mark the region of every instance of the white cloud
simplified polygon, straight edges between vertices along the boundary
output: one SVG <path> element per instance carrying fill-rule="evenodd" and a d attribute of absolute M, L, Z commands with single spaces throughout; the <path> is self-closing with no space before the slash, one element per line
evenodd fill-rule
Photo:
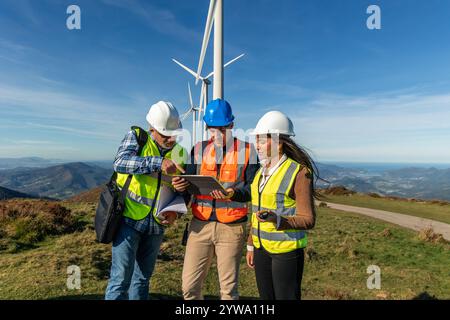
<path fill-rule="evenodd" d="M 143 18 L 150 27 L 163 34 L 174 36 L 179 39 L 188 42 L 197 42 L 201 41 L 201 37 L 199 33 L 187 27 L 180 23 L 172 12 L 166 9 L 160 8 L 146 1 L 141 2 L 133 0 L 102 0 L 102 2 L 108 5 L 119 7 L 130 11 L 135 14 Z"/>
<path fill-rule="evenodd" d="M 48 87 L 37 89 L 32 88 L 7 85 L 0 83 L 0 114 L 9 119 L 20 118 L 23 123 L 25 119 L 29 120 L 32 119 L 53 120 L 58 123 L 61 121 L 69 121 L 77 124 L 78 129 L 84 125 L 97 127 L 116 126 L 123 123 L 124 116 L 128 116 L 133 107 L 114 104 L 97 97 L 80 96 L 69 92 L 65 89 L 60 88 L 56 89 Z"/>
<path fill-rule="evenodd" d="M 450 162 L 450 152 L 448 146 L 450 139 L 450 94 L 428 94 L 416 93 L 394 95 L 390 93 L 357 97 L 332 95 L 323 95 L 313 100 L 305 106 L 298 107 L 299 111 L 289 112 L 296 127 L 298 140 L 313 149 L 323 160 L 332 159 L 367 161 L 419 161 Z"/>

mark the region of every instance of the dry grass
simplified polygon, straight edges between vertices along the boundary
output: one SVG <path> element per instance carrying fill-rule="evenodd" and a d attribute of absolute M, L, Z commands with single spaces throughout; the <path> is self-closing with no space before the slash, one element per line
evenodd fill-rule
<path fill-rule="evenodd" d="M 418 235 L 419 239 L 423 241 L 434 243 L 444 243 L 446 242 L 442 235 L 442 234 L 435 233 L 432 227 L 428 227 L 420 231 Z"/>
<path fill-rule="evenodd" d="M 43 240 L 48 236 L 69 233 L 80 230 L 83 226 L 79 215 L 73 214 L 71 210 L 63 206 L 56 202 L 41 200 L 9 200 L 0 202 L 0 251 L 5 250 L 13 252 L 28 248 L 32 248 L 35 244 Z"/>
<path fill-rule="evenodd" d="M 446 243 L 436 243 L 418 239 L 416 233 L 402 228 L 369 218 L 325 208 L 319 208 L 316 228 L 309 232 L 309 244 L 305 251 L 305 269 L 302 287 L 304 299 L 428 299 L 433 298 L 450 299 L 450 280 L 448 276 L 450 261 L 450 245 Z M 74 204 L 58 203 L 76 215 L 83 215 L 88 224 L 80 231 L 62 235 L 49 236 L 35 248 L 14 253 L 0 252 L 0 299 L 103 299 L 109 273 L 111 255 L 110 246 L 96 243 L 92 222 L 95 210 L 95 203 Z M 151 283 L 150 291 L 154 299 L 181 299 L 181 275 L 184 253 L 184 248 L 181 244 L 182 232 L 189 217 L 185 217 L 167 230 Z M 242 298 L 252 299 L 258 298 L 254 272 L 246 266 L 244 254 L 241 261 L 239 290 Z M 207 298 L 217 299 L 219 292 L 217 271 L 214 263 L 204 284 L 204 293 Z M 67 267 L 73 264 L 80 266 L 82 279 L 80 290 L 68 290 L 66 286 L 67 274 Z M 381 268 L 381 290 L 370 290 L 366 288 L 367 267 L 374 264 Z"/>
<path fill-rule="evenodd" d="M 356 192 L 352 190 L 350 190 L 342 186 L 335 186 L 322 190 L 320 190 L 321 194 L 329 195 L 346 196 L 356 194 Z"/>
<path fill-rule="evenodd" d="M 386 238 L 387 237 L 391 237 L 392 235 L 392 233 L 390 229 L 388 228 L 384 229 L 381 233 L 381 236 Z"/>

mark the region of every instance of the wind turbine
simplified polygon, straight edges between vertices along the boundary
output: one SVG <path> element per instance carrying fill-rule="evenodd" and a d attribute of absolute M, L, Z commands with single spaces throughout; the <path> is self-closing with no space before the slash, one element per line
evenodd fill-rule
<path fill-rule="evenodd" d="M 197 73 L 191 69 L 180 62 L 173 58 L 172 60 L 181 67 L 196 78 L 202 81 L 201 93 L 200 97 L 199 110 L 198 109 L 200 117 L 203 111 L 204 116 L 204 110 L 209 100 L 208 98 L 209 94 L 209 86 L 211 83 L 210 78 L 216 73 L 213 71 L 204 77 L 201 76 Z M 241 54 L 223 65 L 223 68 L 225 68 L 244 56 L 246 54 Z M 202 122 L 203 139 L 206 139 L 206 135 L 205 124 Z M 189 91 L 190 93 L 190 88 Z"/>
<path fill-rule="evenodd" d="M 199 110 L 198 108 L 193 105 L 191 90 L 189 82 L 188 83 L 188 88 L 189 98 L 190 108 L 185 113 L 181 115 L 180 120 L 183 121 L 192 113 L 193 118 L 192 127 L 192 145 L 193 147 L 196 143 L 196 132 L 197 122 L 196 124 L 197 118 L 197 114 Z"/>
<path fill-rule="evenodd" d="M 243 54 L 224 65 L 223 62 L 223 0 L 210 0 L 208 12 L 200 55 L 197 73 L 183 65 L 174 59 L 173 60 L 196 78 L 196 83 L 197 85 L 199 80 L 202 80 L 202 85 L 199 109 L 199 115 L 203 111 L 203 107 L 208 103 L 208 87 L 212 82 L 208 79 L 214 75 L 213 86 L 213 99 L 223 99 L 224 95 L 223 80 L 223 68 L 240 58 Z M 214 71 L 205 77 L 201 77 L 201 73 L 213 25 L 214 25 Z M 203 139 L 206 139 L 207 133 L 203 122 Z"/>
<path fill-rule="evenodd" d="M 213 99 L 219 98 L 223 99 L 223 58 L 223 0 L 210 0 L 210 3 L 205 28 L 201 51 L 200 52 L 199 62 L 197 70 L 197 75 L 196 84 L 197 84 L 202 70 L 205 56 L 213 25 L 214 23 L 214 70 L 213 93 Z"/>

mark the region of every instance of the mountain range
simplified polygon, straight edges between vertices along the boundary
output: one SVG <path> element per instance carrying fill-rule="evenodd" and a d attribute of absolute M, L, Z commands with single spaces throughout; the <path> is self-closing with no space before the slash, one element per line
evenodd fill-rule
<path fill-rule="evenodd" d="M 0 170 L 0 186 L 9 189 L 16 190 L 29 195 L 37 197 L 45 197 L 57 199 L 65 199 L 86 190 L 91 189 L 107 182 L 113 171 L 98 166 L 88 165 L 81 162 L 76 162 L 41 168 L 25 168 L 21 167 L 8 170 Z"/>
<path fill-rule="evenodd" d="M 318 167 L 321 178 L 329 182 L 319 181 L 316 184 L 321 188 L 326 188 L 330 186 L 342 186 L 358 192 L 369 193 L 377 193 L 381 195 L 402 197 L 404 198 L 433 199 L 450 200 L 450 169 L 439 169 L 432 167 L 428 168 L 416 167 L 407 167 L 399 169 L 389 170 L 370 170 L 370 168 L 362 169 L 344 168 L 339 166 L 319 164 Z"/>
<path fill-rule="evenodd" d="M 377 193 L 382 195 L 406 198 L 450 200 L 450 168 L 419 167 L 397 166 L 393 170 L 391 165 L 384 168 L 379 165 L 373 166 L 369 165 L 347 164 L 338 165 L 326 163 L 318 163 L 320 177 L 326 181 L 320 180 L 316 181 L 316 187 L 323 189 L 334 186 L 342 186 L 355 191 L 365 193 Z M 112 161 L 79 162 L 67 163 L 42 167 L 37 166 L 51 163 L 58 160 L 48 160 L 40 158 L 20 158 L 22 159 L 0 159 L 0 164 L 7 165 L 10 169 L 0 170 L 0 186 L 11 190 L 0 193 L 0 200 L 2 194 L 9 195 L 15 192 L 22 193 L 29 197 L 47 197 L 57 199 L 66 199 L 83 192 L 102 185 L 110 178 L 112 171 Z M 31 167 L 22 167 L 28 163 L 34 159 L 38 162 Z"/>
<path fill-rule="evenodd" d="M 20 158 L 0 158 L 0 170 L 4 170 L 13 169 L 18 167 L 35 168 L 42 168 L 64 163 L 64 161 L 62 160 L 50 159 L 46 159 L 38 157 L 24 157 Z"/>
<path fill-rule="evenodd" d="M 23 193 L 13 190 L 1 187 L 0 188 L 0 200 L 5 200 L 15 198 L 35 198 L 37 197 L 33 196 Z"/>

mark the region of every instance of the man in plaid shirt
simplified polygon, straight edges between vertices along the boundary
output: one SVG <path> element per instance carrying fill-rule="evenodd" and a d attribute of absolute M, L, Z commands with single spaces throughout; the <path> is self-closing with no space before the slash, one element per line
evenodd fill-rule
<path fill-rule="evenodd" d="M 127 195 L 126 207 L 124 213 L 124 220 L 118 231 L 113 243 L 111 272 L 105 296 L 105 300 L 120 300 L 124 299 L 137 300 L 148 300 L 150 278 L 152 274 L 163 237 L 165 226 L 172 224 L 177 217 L 177 212 L 172 211 L 166 212 L 158 223 L 153 214 L 155 209 L 159 190 L 158 179 L 142 176 L 154 173 L 161 173 L 169 175 L 178 172 L 184 173 L 184 169 L 178 164 L 171 152 L 176 146 L 181 148 L 175 141 L 176 135 L 181 134 L 181 125 L 178 112 L 172 104 L 168 102 L 160 101 L 152 106 L 146 116 L 150 126 L 146 148 L 138 155 L 139 145 L 135 129 L 128 132 L 118 150 L 114 164 L 114 170 L 123 176 L 133 175 Z M 144 180 L 147 187 L 151 184 L 151 188 L 140 188 Z M 154 202 L 151 207 L 148 202 Z"/>

